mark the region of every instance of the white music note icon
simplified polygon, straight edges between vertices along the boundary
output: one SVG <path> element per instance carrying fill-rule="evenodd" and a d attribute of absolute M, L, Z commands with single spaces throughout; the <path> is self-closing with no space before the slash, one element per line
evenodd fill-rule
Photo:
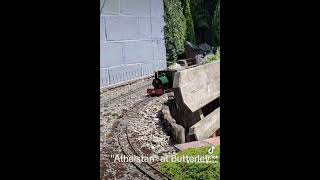
<path fill-rule="evenodd" d="M 215 149 L 215 148 L 212 144 L 212 146 L 208 151 L 209 154 L 213 154 L 213 153 Z"/>

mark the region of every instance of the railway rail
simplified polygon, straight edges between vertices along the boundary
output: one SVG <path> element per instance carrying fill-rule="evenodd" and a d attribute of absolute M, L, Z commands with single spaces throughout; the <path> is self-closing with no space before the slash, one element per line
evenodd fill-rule
<path fill-rule="evenodd" d="M 117 96 L 113 98 L 107 100 L 103 102 L 102 103 L 103 106 L 105 106 L 105 105 L 115 101 L 120 100 L 124 98 L 129 96 L 130 95 L 135 93 L 143 89 L 145 89 L 150 86 L 152 86 L 151 82 L 149 82 L 133 90 L 131 90 L 128 92 Z"/>
<path fill-rule="evenodd" d="M 146 98 L 138 102 L 133 108 L 126 112 L 122 118 L 122 122 L 120 120 L 117 128 L 118 132 L 117 137 L 118 135 L 118 141 L 123 153 L 128 157 L 132 157 L 137 156 L 140 158 L 142 157 L 138 152 L 133 145 L 133 141 L 129 139 L 128 127 L 128 123 L 130 119 L 139 117 L 137 114 L 139 109 L 144 106 L 152 100 L 155 98 L 153 97 L 146 97 Z M 133 165 L 138 168 L 141 172 L 148 176 L 151 179 L 156 179 L 154 180 L 163 179 L 167 179 L 171 180 L 172 178 L 167 175 L 162 173 L 148 162 L 138 161 L 132 161 Z"/>

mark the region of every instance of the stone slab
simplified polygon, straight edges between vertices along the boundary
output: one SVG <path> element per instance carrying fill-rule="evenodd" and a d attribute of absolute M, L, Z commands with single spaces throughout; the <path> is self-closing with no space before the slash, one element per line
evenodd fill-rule
<path fill-rule="evenodd" d="M 182 98 L 181 101 L 193 112 L 195 112 L 220 96 L 220 61 L 216 61 L 211 63 L 202 65 L 192 68 L 183 70 L 176 73 L 174 79 L 173 88 L 179 89 L 180 97 Z"/>
<path fill-rule="evenodd" d="M 220 145 L 220 136 L 216 136 L 218 137 L 210 138 L 202 141 L 207 142 L 215 146 L 218 145 Z"/>
<path fill-rule="evenodd" d="M 215 146 L 220 145 L 220 138 L 219 136 L 217 137 L 211 138 L 201 141 L 195 141 L 186 143 L 178 144 L 174 145 L 174 146 L 178 151 L 182 151 L 190 148 L 197 148 L 206 146 L 211 145 Z"/>
<path fill-rule="evenodd" d="M 189 131 L 189 135 L 193 137 L 197 140 L 203 140 L 208 138 L 216 131 L 220 128 L 220 108 L 217 108 L 216 110 L 212 112 L 208 115 L 192 126 L 190 127 Z"/>
<path fill-rule="evenodd" d="M 197 148 L 211 145 L 210 143 L 203 141 L 192 141 L 194 142 L 190 142 L 181 144 L 174 145 L 174 146 L 177 150 L 181 151 L 191 148 Z"/>

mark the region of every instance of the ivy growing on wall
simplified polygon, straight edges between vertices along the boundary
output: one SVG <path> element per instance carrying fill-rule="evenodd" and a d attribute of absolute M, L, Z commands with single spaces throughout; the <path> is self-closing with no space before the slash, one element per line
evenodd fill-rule
<path fill-rule="evenodd" d="M 183 53 L 186 39 L 186 22 L 185 18 L 183 14 L 183 11 L 180 0 L 164 0 L 164 9 L 165 13 L 164 18 L 166 24 L 164 28 L 165 32 L 165 40 L 167 56 L 167 61 L 168 59 L 169 64 L 175 62 L 177 59 L 179 54 Z"/>

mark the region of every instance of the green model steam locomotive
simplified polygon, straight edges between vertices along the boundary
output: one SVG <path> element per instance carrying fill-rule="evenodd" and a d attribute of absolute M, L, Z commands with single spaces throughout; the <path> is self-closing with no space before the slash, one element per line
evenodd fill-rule
<path fill-rule="evenodd" d="M 172 90 L 174 76 L 174 72 L 175 74 L 176 70 L 165 70 L 163 71 L 157 71 L 155 74 L 154 80 L 153 80 L 152 84 L 154 88 L 155 89 L 147 89 L 147 93 L 150 95 L 160 95 L 164 94 L 164 93 Z"/>

